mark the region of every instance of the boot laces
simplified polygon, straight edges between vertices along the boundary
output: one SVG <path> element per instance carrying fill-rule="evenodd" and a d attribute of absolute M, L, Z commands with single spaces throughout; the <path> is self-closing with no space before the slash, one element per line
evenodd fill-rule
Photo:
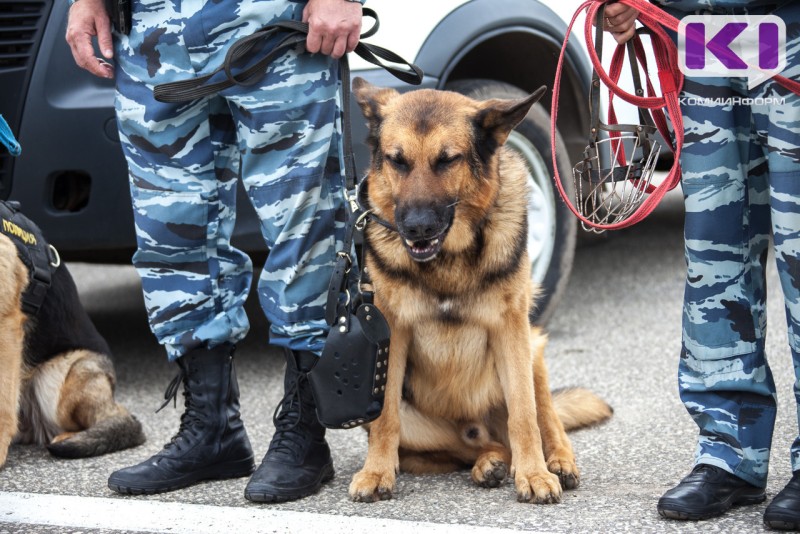
<path fill-rule="evenodd" d="M 187 434 L 197 437 L 197 427 L 202 425 L 196 398 L 191 394 L 189 384 L 189 373 L 184 366 L 181 366 L 179 372 L 168 385 L 164 395 L 165 400 L 155 412 L 158 413 L 172 401 L 175 408 L 177 408 L 177 395 L 180 385 L 184 384 L 184 389 L 182 393 L 184 397 L 184 413 L 181 415 L 179 429 L 169 442 L 165 444 L 163 448 L 168 451 L 174 448 L 179 451 L 182 450 L 181 444 L 189 442 Z"/>
<path fill-rule="evenodd" d="M 267 453 L 285 452 L 295 459 L 305 447 L 306 441 L 304 432 L 297 428 L 301 423 L 304 409 L 301 388 L 301 381 L 306 379 L 305 374 L 299 373 L 286 391 L 282 400 L 276 407 L 273 413 L 273 420 L 276 430 Z M 311 407 L 305 406 L 306 411 Z"/>

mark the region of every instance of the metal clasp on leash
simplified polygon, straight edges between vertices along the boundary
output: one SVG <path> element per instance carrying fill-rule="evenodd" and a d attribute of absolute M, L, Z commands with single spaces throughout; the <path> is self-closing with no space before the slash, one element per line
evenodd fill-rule
<path fill-rule="evenodd" d="M 356 219 L 355 224 L 355 229 L 360 232 L 363 232 L 366 226 L 368 217 L 372 212 L 372 210 L 366 210 Z"/>
<path fill-rule="evenodd" d="M 347 261 L 347 266 L 345 269 L 345 274 L 348 274 L 350 271 L 353 263 L 350 254 L 345 251 L 338 251 L 336 256 L 343 258 Z"/>

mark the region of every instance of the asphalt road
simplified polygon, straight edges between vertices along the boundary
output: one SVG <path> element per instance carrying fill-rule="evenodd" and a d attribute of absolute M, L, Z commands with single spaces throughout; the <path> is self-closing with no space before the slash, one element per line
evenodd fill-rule
<path fill-rule="evenodd" d="M 154 413 L 174 372 L 148 330 L 137 276 L 131 267 L 71 265 L 85 305 L 114 350 L 119 381 L 118 396 L 142 420 L 149 440 L 142 447 L 98 458 L 67 461 L 52 459 L 42 447 L 13 446 L 6 467 L 0 471 L 0 532 L 102 532 L 119 531 L 208 532 L 452 532 L 465 533 L 513 530 L 548 532 L 757 532 L 763 530 L 762 514 L 766 504 L 736 509 L 719 519 L 699 523 L 667 521 L 658 516 L 655 506 L 660 495 L 689 471 L 692 462 L 695 428 L 678 399 L 676 374 L 680 342 L 681 299 L 683 287 L 682 214 L 677 196 L 637 227 L 616 234 L 604 242 L 579 248 L 570 284 L 551 323 L 548 361 L 552 386 L 587 385 L 609 401 L 616 411 L 610 423 L 571 434 L 582 475 L 580 488 L 567 492 L 559 505 L 517 504 L 511 482 L 497 489 L 480 489 L 471 482 L 468 471 L 438 476 L 400 475 L 393 500 L 371 504 L 352 503 L 347 496 L 348 482 L 365 457 L 366 437 L 362 430 L 329 432 L 337 475 L 317 496 L 281 505 L 255 505 L 243 500 L 244 479 L 204 483 L 184 490 L 153 497 L 119 497 L 105 486 L 110 471 L 142 460 L 167 442 L 177 427 L 179 409 Z M 244 420 L 258 456 L 265 453 L 273 428 L 270 416 L 281 395 L 282 360 L 266 343 L 266 326 L 254 298 L 248 304 L 253 330 L 237 352 Z M 767 344 L 779 390 L 780 403 L 767 496 L 774 497 L 790 476 L 788 448 L 798 429 L 791 389 L 793 380 L 781 300 L 774 268 L 769 268 L 771 328 Z"/>

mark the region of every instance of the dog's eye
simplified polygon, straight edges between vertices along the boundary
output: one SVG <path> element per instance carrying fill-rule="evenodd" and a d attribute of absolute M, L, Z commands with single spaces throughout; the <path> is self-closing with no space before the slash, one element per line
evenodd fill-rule
<path fill-rule="evenodd" d="M 401 172 L 408 172 L 409 168 L 409 165 L 406 159 L 400 154 L 385 154 L 385 159 L 397 170 Z"/>
<path fill-rule="evenodd" d="M 456 162 L 460 160 L 462 156 L 459 154 L 452 154 L 448 155 L 443 153 L 437 159 L 435 163 L 435 167 L 436 171 L 442 171 L 448 168 Z"/>

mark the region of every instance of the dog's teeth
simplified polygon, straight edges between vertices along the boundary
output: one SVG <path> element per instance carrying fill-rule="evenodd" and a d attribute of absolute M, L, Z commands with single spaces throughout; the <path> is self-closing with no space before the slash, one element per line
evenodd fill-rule
<path fill-rule="evenodd" d="M 413 247 L 414 246 L 414 242 L 412 240 L 408 239 L 406 239 L 406 243 L 409 247 Z"/>
<path fill-rule="evenodd" d="M 433 245 L 437 245 L 439 243 L 439 239 L 435 239 L 432 241 L 431 242 L 432 247 Z"/>

